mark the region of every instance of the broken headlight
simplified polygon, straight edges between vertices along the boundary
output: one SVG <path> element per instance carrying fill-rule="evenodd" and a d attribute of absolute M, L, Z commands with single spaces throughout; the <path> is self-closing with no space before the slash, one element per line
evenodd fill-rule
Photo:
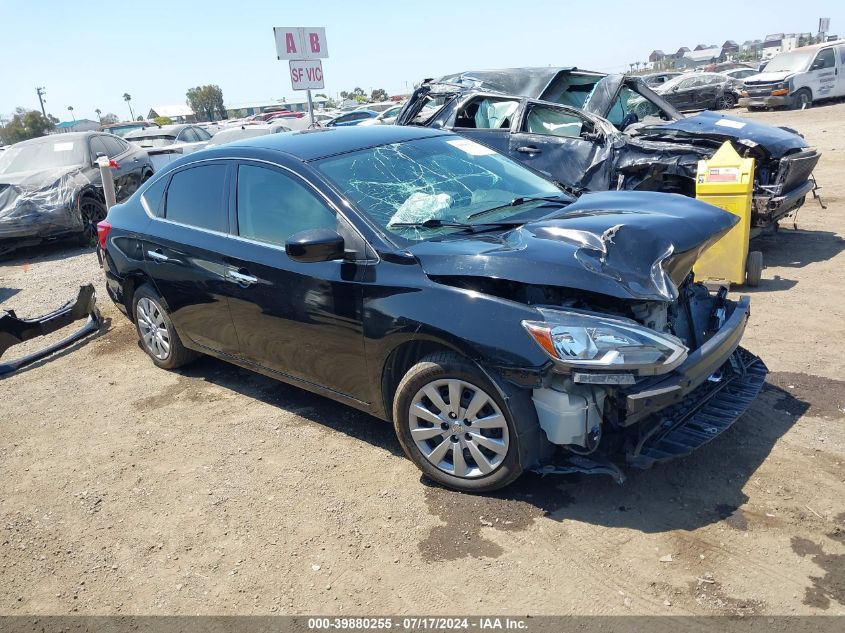
<path fill-rule="evenodd" d="M 655 374 L 670 371 L 687 357 L 688 348 L 676 337 L 646 328 L 631 320 L 607 317 L 585 312 L 540 310 L 546 321 L 522 321 L 523 325 L 535 341 L 557 362 L 568 367 L 579 368 L 632 370 L 650 368 Z"/>

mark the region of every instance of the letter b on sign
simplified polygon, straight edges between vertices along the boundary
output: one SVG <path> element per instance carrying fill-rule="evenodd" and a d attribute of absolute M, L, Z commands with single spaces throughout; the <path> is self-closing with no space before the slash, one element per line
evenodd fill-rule
<path fill-rule="evenodd" d="M 309 33 L 309 38 L 311 53 L 314 54 L 319 54 L 321 51 L 320 38 L 318 33 L 311 32 L 313 33 Z"/>

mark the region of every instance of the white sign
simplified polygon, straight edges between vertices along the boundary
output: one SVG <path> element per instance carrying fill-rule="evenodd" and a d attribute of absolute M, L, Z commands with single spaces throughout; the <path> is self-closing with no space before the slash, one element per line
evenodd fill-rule
<path fill-rule="evenodd" d="M 289 62 L 292 87 L 295 90 L 324 89 L 324 83 L 321 60 L 292 60 Z"/>
<path fill-rule="evenodd" d="M 274 34 L 278 59 L 303 60 L 323 59 L 328 57 L 328 51 L 324 27 L 274 27 Z"/>

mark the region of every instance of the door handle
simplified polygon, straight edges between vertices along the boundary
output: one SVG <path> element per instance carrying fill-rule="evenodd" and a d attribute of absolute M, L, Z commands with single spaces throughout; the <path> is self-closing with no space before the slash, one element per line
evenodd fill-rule
<path fill-rule="evenodd" d="M 249 286 L 257 283 L 259 278 L 239 272 L 236 270 L 227 270 L 226 275 L 229 280 L 240 285 Z"/>
<path fill-rule="evenodd" d="M 159 262 L 168 262 L 170 259 L 159 250 L 147 250 L 147 256 L 154 261 Z"/>
<path fill-rule="evenodd" d="M 521 146 L 516 149 L 517 152 L 523 153 L 527 153 L 532 154 L 541 153 L 541 151 L 538 147 L 534 146 Z"/>

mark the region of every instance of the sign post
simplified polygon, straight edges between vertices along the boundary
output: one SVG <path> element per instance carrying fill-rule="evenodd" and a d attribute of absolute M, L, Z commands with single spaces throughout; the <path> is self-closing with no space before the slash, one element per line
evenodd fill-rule
<path fill-rule="evenodd" d="M 328 51 L 324 27 L 274 27 L 274 36 L 278 60 L 289 59 L 290 77 L 293 90 L 306 90 L 311 126 L 315 123 L 311 89 L 324 89 L 324 82 L 321 59 L 328 58 Z"/>

